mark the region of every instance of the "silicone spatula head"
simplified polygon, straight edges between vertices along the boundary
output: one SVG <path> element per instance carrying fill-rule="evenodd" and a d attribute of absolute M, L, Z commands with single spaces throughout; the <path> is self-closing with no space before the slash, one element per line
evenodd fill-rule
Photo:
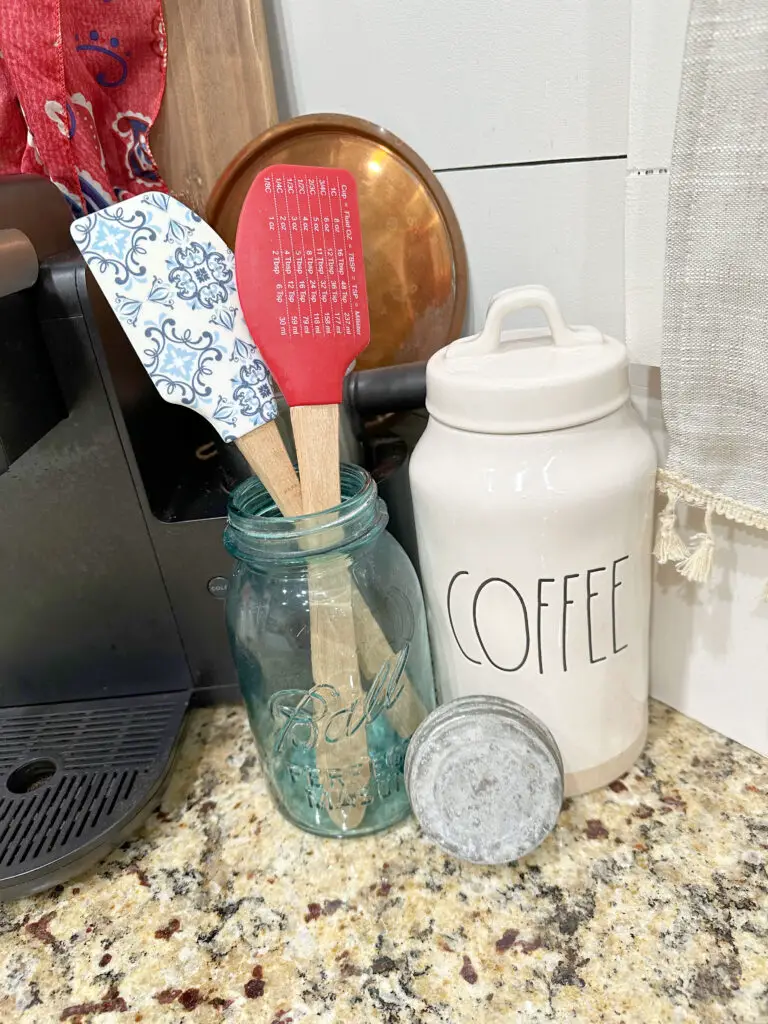
<path fill-rule="evenodd" d="M 70 228 L 72 236 L 160 395 L 167 401 L 196 410 L 208 419 L 225 441 L 235 440 L 275 418 L 278 412 L 270 374 L 246 327 L 236 290 L 233 253 L 210 226 L 180 202 L 161 192 L 148 192 L 75 221 Z"/>
<path fill-rule="evenodd" d="M 370 333 L 361 230 L 355 179 L 346 170 L 276 164 L 259 173 L 249 189 L 239 219 L 235 248 L 238 291 L 247 323 L 290 406 L 341 404 L 344 372 L 369 342 Z"/>

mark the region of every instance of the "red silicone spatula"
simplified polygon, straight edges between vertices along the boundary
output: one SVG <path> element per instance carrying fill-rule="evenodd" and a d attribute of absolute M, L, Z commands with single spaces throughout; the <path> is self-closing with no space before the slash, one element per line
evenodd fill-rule
<path fill-rule="evenodd" d="M 247 323 L 291 408 L 306 513 L 320 511 L 338 503 L 338 407 L 342 399 L 342 381 L 348 367 L 369 342 L 370 334 L 357 189 L 353 176 L 346 170 L 276 164 L 260 173 L 251 186 L 241 212 L 236 241 L 236 266 L 238 290 Z"/>
<path fill-rule="evenodd" d="M 368 344 L 370 334 L 357 189 L 353 175 L 346 170 L 275 164 L 259 173 L 250 187 L 241 212 L 235 249 L 239 293 L 246 317 L 258 328 L 266 358 L 290 405 L 339 404 L 344 373 L 356 355 Z"/>
<path fill-rule="evenodd" d="M 245 319 L 290 406 L 300 474 L 304 514 L 322 511 L 340 504 L 338 413 L 345 371 L 368 342 L 370 333 L 357 190 L 351 173 L 341 170 L 277 164 L 260 173 L 251 186 L 240 214 L 235 250 L 237 285 Z M 309 593 L 312 666 L 315 685 L 323 687 L 321 706 L 327 709 L 329 721 L 341 720 L 344 711 L 363 703 L 349 573 L 343 560 L 309 567 Z M 327 795 L 329 814 L 342 832 L 359 826 L 364 816 L 370 770 L 365 729 L 356 729 L 331 739 L 324 734 L 323 721 L 318 722 L 316 760 Z"/>

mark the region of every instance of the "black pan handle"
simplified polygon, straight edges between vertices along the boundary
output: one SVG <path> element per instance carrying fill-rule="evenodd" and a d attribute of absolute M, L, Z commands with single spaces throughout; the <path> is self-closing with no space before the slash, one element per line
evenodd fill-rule
<path fill-rule="evenodd" d="M 346 376 L 344 386 L 344 403 L 362 417 L 397 411 L 407 411 L 423 408 L 426 398 L 426 362 L 418 362 L 389 367 L 385 367 L 358 371 L 354 371 Z"/>

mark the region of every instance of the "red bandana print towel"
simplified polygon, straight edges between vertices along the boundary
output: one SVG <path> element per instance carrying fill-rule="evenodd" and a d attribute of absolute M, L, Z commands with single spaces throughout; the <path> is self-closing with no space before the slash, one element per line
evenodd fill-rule
<path fill-rule="evenodd" d="M 160 0 L 34 0 L 0 0 L 0 174 L 35 173 L 48 176 L 66 197 L 77 217 L 149 189 L 168 191 L 158 173 L 148 145 L 147 134 L 158 113 L 164 87 L 166 63 L 165 35 Z"/>

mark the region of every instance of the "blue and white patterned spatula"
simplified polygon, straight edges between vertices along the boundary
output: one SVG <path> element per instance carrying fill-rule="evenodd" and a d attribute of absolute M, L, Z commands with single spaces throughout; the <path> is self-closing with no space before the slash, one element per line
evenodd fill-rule
<path fill-rule="evenodd" d="M 233 253 L 211 227 L 179 201 L 161 192 L 148 192 L 74 221 L 71 235 L 118 318 L 123 329 L 160 395 L 167 401 L 196 410 L 208 419 L 225 441 L 235 441 L 256 474 L 260 476 L 285 516 L 302 513 L 300 485 L 274 421 L 278 412 L 270 373 L 246 327 L 236 289 Z"/>

